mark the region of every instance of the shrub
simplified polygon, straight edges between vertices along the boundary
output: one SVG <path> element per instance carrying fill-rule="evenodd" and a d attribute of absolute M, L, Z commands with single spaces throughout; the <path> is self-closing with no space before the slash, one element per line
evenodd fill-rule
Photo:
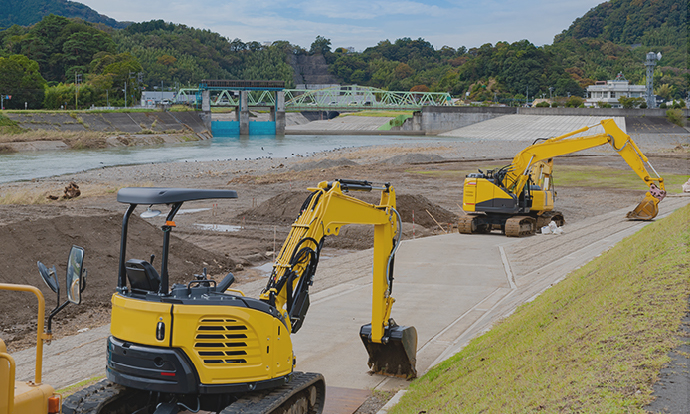
<path fill-rule="evenodd" d="M 550 107 L 550 104 L 548 102 L 542 101 L 544 102 L 540 102 L 536 104 L 536 107 Z"/>
<path fill-rule="evenodd" d="M 686 122 L 683 111 L 680 109 L 668 109 L 666 112 L 667 119 L 671 122 L 679 126 L 683 127 Z"/>
<path fill-rule="evenodd" d="M 551 105 L 552 108 L 557 108 L 559 106 L 558 102 L 552 102 Z"/>

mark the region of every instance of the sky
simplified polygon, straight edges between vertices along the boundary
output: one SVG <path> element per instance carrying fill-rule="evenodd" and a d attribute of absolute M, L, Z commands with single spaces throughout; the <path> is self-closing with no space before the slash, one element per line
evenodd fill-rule
<path fill-rule="evenodd" d="M 354 0 L 334 1 L 312 0 L 147 0 L 78 0 L 100 13 L 120 21 L 140 22 L 159 19 L 219 33 L 230 40 L 238 38 L 244 42 L 257 41 L 261 43 L 284 40 L 308 49 L 318 34 L 331 40 L 332 49 L 339 47 L 354 47 L 357 52 L 387 39 L 393 41 L 402 37 L 423 38 L 439 49 L 444 46 L 470 48 L 500 41 L 513 42 L 526 39 L 538 46 L 552 43 L 555 35 L 568 28 L 573 21 L 604 0 Z"/>

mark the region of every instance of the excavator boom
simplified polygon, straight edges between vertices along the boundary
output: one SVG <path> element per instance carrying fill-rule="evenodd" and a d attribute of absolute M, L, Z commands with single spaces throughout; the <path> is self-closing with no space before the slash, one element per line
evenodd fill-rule
<path fill-rule="evenodd" d="M 414 327 L 398 326 L 391 318 L 392 305 L 395 301 L 391 295 L 393 278 L 393 259 L 400 241 L 402 222 L 395 208 L 395 191 L 391 185 L 374 186 L 371 182 L 355 180 L 338 180 L 331 182 L 320 182 L 306 200 L 276 260 L 273 272 L 260 298 L 285 313 L 286 319 L 290 321 L 292 333 L 297 332 L 304 321 L 309 305 L 308 289 L 312 282 L 325 236 L 336 235 L 345 224 L 368 224 L 374 226 L 374 254 L 371 323 L 363 326 L 360 331 L 360 336 L 369 354 L 369 366 L 376 373 L 410 378 L 415 377 L 417 335 Z M 367 191 L 381 190 L 381 198 L 378 205 L 367 203 L 343 193 L 351 191 Z"/>

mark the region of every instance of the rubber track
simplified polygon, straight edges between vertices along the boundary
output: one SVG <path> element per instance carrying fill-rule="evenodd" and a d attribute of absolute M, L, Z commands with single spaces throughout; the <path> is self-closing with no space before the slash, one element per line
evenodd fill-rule
<path fill-rule="evenodd" d="M 563 215 L 560 211 L 549 211 L 544 213 L 537 217 L 537 231 L 542 227 L 547 226 L 551 221 L 555 221 L 558 226 L 562 226 L 565 222 Z"/>
<path fill-rule="evenodd" d="M 536 226 L 536 221 L 533 217 L 525 216 L 515 216 L 510 218 L 506 221 L 505 228 L 505 232 L 506 236 L 511 237 L 521 237 L 535 234 Z M 531 223 L 530 224 L 530 229 L 526 230 L 521 227 L 527 222 Z"/>
<path fill-rule="evenodd" d="M 461 216 L 458 221 L 458 229 L 459 233 L 464 234 L 472 234 L 472 222 L 474 218 L 474 216 L 468 215 L 464 215 L 466 216 Z"/>
<path fill-rule="evenodd" d="M 310 373 L 294 372 L 292 380 L 287 384 L 281 387 L 262 392 L 258 392 L 241 398 L 223 410 L 220 414 L 245 414 L 249 413 L 258 414 L 268 414 L 279 408 L 282 404 L 301 391 L 306 389 L 311 386 L 321 382 L 321 387 L 317 386 L 317 391 L 323 392 L 323 395 L 317 397 L 313 413 L 322 413 L 325 399 L 325 382 L 323 376 L 317 373 Z"/>
<path fill-rule="evenodd" d="M 66 398 L 63 402 L 62 410 L 63 414 L 98 414 L 103 407 L 116 399 L 122 393 L 128 391 L 125 387 L 109 382 L 106 378 L 97 383 L 77 392 Z"/>

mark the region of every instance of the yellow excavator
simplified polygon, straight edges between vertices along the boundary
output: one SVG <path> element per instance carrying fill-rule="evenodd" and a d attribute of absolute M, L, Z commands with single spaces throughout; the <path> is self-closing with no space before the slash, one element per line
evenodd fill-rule
<path fill-rule="evenodd" d="M 57 294 L 57 306 L 49 314 L 46 330 L 44 332 L 45 318 L 45 299 L 41 291 L 36 286 L 16 284 L 0 283 L 0 290 L 16 292 L 27 292 L 35 295 L 38 302 L 37 335 L 37 341 L 34 380 L 25 382 L 15 381 L 15 360 L 7 351 L 4 341 L 0 338 L 0 414 L 57 414 L 61 412 L 61 397 L 51 385 L 42 383 L 42 370 L 43 348 L 44 342 L 49 342 L 52 338 L 51 326 L 53 317 L 70 303 L 80 304 L 81 300 L 81 294 L 85 286 L 86 271 L 83 267 L 84 251 L 81 247 L 73 246 L 70 252 L 68 259 L 66 282 L 68 296 L 68 300 L 60 305 L 60 287 L 54 266 L 49 270 L 42 262 L 38 262 L 39 272 L 47 286 Z"/>
<path fill-rule="evenodd" d="M 663 179 L 659 175 L 633 140 L 618 127 L 612 119 L 606 119 L 596 125 L 587 127 L 553 138 L 539 140 L 516 155 L 510 165 L 489 171 L 469 174 L 464 181 L 463 194 L 463 209 L 466 214 L 459 219 L 459 232 L 467 234 L 476 233 L 487 233 L 493 230 L 500 230 L 510 237 L 518 237 L 535 234 L 536 230 L 554 221 L 561 227 L 565 221 L 562 213 L 554 210 L 555 193 L 552 176 L 554 157 L 572 153 L 608 144 L 620 155 L 640 178 L 649 186 L 649 190 L 640 204 L 632 211 L 627 214 L 627 218 L 635 220 L 652 220 L 658 213 L 658 204 L 666 195 Z M 603 126 L 605 132 L 588 136 L 572 137 L 599 125 Z M 652 177 L 645 167 L 645 162 L 652 170 L 657 177 Z"/>
<path fill-rule="evenodd" d="M 202 410 L 220 413 L 321 413 L 325 402 L 325 381 L 321 374 L 295 371 L 296 358 L 293 352 L 290 335 L 297 332 L 304 322 L 309 305 L 309 288 L 313 282 L 325 236 L 336 236 L 344 225 L 353 223 L 374 225 L 373 302 L 371 323 L 360 328 L 360 336 L 369 354 L 368 365 L 375 373 L 408 377 L 415 377 L 417 335 L 414 327 L 399 326 L 391 319 L 393 270 L 393 259 L 401 237 L 401 217 L 395 209 L 395 191 L 389 184 L 375 185 L 367 181 L 338 180 L 318 183 L 304 203 L 276 260 L 267 284 L 259 298 L 254 299 L 231 287 L 235 277 L 230 273 L 218 282 L 208 277 L 205 270 L 188 283 L 169 286 L 168 258 L 171 232 L 175 226 L 174 218 L 185 201 L 236 198 L 236 191 L 168 188 L 124 188 L 118 191 L 117 201 L 130 204 L 123 218 L 117 289 L 112 298 L 111 335 L 107 342 L 106 379 L 66 398 L 62 408 L 65 414 L 109 414 L 113 413 L 162 414 Z M 163 247 L 159 273 L 149 261 L 126 258 L 128 220 L 138 204 L 150 206 L 142 215 L 149 217 L 161 212 L 150 208 L 161 203 L 171 207 L 163 227 Z M 381 190 L 380 204 L 367 204 L 345 192 Z"/>

